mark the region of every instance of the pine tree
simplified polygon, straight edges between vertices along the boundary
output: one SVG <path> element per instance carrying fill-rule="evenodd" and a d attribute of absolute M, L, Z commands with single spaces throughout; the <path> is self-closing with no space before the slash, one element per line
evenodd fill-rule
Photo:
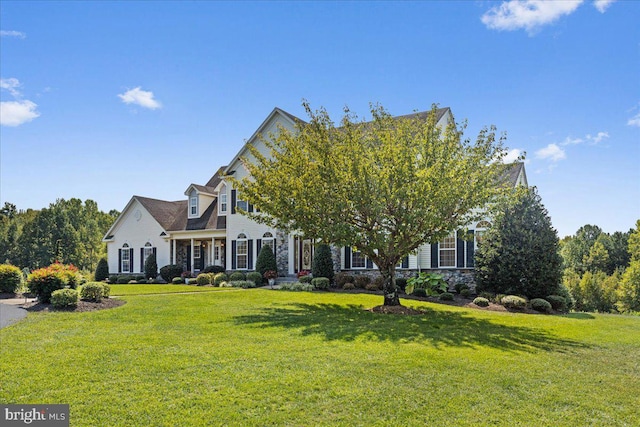
<path fill-rule="evenodd" d="M 108 278 L 109 276 L 109 269 L 107 260 L 105 258 L 101 258 L 98 263 L 95 272 L 94 279 L 97 281 L 102 281 Z"/>
<path fill-rule="evenodd" d="M 320 244 L 316 249 L 314 255 L 312 266 L 312 275 L 314 278 L 323 277 L 327 278 L 331 281 L 333 281 L 334 273 L 334 268 L 332 259 L 331 250 L 329 246 L 325 244 Z"/>
<path fill-rule="evenodd" d="M 153 253 L 149 255 L 145 261 L 144 269 L 145 273 L 145 278 L 150 279 L 155 279 L 158 275 L 158 268 L 157 264 L 156 255 Z"/>
<path fill-rule="evenodd" d="M 256 262 L 256 271 L 260 273 L 264 278 L 264 272 L 271 270 L 277 272 L 277 264 L 274 253 L 269 245 L 263 245 L 258 255 Z"/>
<path fill-rule="evenodd" d="M 543 298 L 558 291 L 562 278 L 562 260 L 558 252 L 559 243 L 556 230 L 552 228 L 550 219 L 534 187 L 516 195 L 514 201 L 504 207 L 494 220 L 494 225 L 486 234 L 476 253 L 476 266 L 475 277 L 479 289 L 498 293 L 523 295 L 530 298 Z"/>

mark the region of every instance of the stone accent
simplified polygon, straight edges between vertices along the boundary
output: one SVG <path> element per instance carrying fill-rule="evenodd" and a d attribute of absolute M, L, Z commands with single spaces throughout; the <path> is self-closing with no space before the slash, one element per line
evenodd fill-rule
<path fill-rule="evenodd" d="M 456 284 L 461 283 L 465 284 L 469 287 L 471 291 L 475 291 L 476 284 L 474 278 L 474 270 L 470 269 L 423 269 L 422 272 L 441 274 L 444 280 L 448 282 L 449 286 L 449 290 L 453 290 Z M 381 275 L 377 269 L 358 269 L 354 270 L 343 270 L 341 271 L 355 276 L 360 275 L 367 275 L 374 280 Z M 418 270 L 414 269 L 396 269 L 396 278 L 404 278 L 408 279 L 414 277 L 418 274 Z"/>
<path fill-rule="evenodd" d="M 341 266 L 341 248 L 333 246 L 331 246 L 331 252 L 334 272 L 340 272 Z"/>
<path fill-rule="evenodd" d="M 288 254 L 289 250 L 288 243 L 288 235 L 284 232 L 277 229 L 275 239 L 275 254 L 278 271 L 278 276 L 287 276 L 288 272 Z"/>

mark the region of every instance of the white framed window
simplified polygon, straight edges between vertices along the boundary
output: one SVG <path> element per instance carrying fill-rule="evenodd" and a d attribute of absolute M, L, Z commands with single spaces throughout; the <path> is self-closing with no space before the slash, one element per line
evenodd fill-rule
<path fill-rule="evenodd" d="M 131 270 L 131 263 L 129 245 L 126 243 L 124 243 L 121 250 L 121 272 L 130 272 Z"/>
<path fill-rule="evenodd" d="M 275 254 L 275 240 L 272 233 L 271 232 L 267 232 L 263 234 L 262 241 L 262 246 L 269 246 L 274 254 Z"/>
<path fill-rule="evenodd" d="M 237 195 L 236 204 L 236 209 L 240 209 L 246 212 L 247 210 L 248 212 L 248 204 L 246 200 L 240 199 L 240 193 L 238 192 L 235 194 Z"/>
<path fill-rule="evenodd" d="M 456 267 L 456 237 L 454 232 L 448 236 L 443 239 L 439 244 L 439 267 Z"/>
<path fill-rule="evenodd" d="M 353 249 L 351 253 L 351 268 L 355 269 L 362 268 L 362 269 L 366 268 L 366 256 L 361 252 L 354 249 Z"/>
<path fill-rule="evenodd" d="M 219 207 L 219 212 L 222 213 L 226 213 L 227 211 L 227 192 L 226 185 L 222 185 L 219 195 L 219 202 L 220 200 Z"/>
<path fill-rule="evenodd" d="M 201 248 L 200 244 L 194 246 L 194 258 L 198 259 L 201 258 Z"/>
<path fill-rule="evenodd" d="M 152 254 L 153 254 L 153 247 L 151 243 L 150 242 L 146 242 L 143 249 L 143 262 L 146 262 L 147 258 Z"/>
<path fill-rule="evenodd" d="M 197 216 L 198 214 L 198 197 L 196 196 L 192 196 L 190 197 L 189 208 L 189 215 L 190 217 Z"/>
<path fill-rule="evenodd" d="M 236 241 L 236 269 L 248 269 L 248 244 L 246 235 L 244 233 L 240 233 Z"/>

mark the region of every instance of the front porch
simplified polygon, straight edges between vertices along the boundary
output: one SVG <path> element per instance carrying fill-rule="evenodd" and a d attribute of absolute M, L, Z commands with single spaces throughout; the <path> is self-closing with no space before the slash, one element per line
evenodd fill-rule
<path fill-rule="evenodd" d="M 209 239 L 195 238 L 181 238 L 178 237 L 170 239 L 170 255 L 171 263 L 181 266 L 185 272 L 190 272 L 194 277 L 206 267 L 213 265 L 220 266 L 226 269 L 226 239 L 223 237 L 219 238 L 213 237 Z"/>

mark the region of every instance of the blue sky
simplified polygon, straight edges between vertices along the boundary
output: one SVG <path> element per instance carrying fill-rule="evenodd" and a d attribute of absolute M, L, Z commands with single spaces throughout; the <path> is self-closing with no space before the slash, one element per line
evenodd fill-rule
<path fill-rule="evenodd" d="M 608 232 L 629 230 L 640 215 L 640 2 L 610 1 L 311 2 L 16 2 L 3 0 L 0 9 L 0 66 L 2 110 L 0 116 L 0 203 L 12 202 L 20 209 L 45 207 L 59 198 L 94 199 L 102 210 L 123 209 L 133 194 L 178 201 L 190 183 L 204 184 L 219 166 L 228 163 L 275 106 L 304 118 L 301 100 L 305 97 L 313 107 L 325 107 L 337 121 L 345 105 L 366 118 L 370 102 L 379 102 L 395 116 L 429 108 L 433 102 L 451 108 L 457 120 L 468 119 L 467 137 L 474 139 L 482 126 L 494 124 L 508 136 L 506 145 L 515 153 L 526 152 L 528 183 L 537 186 L 560 237 L 574 233 L 581 225 L 596 224 Z"/>

